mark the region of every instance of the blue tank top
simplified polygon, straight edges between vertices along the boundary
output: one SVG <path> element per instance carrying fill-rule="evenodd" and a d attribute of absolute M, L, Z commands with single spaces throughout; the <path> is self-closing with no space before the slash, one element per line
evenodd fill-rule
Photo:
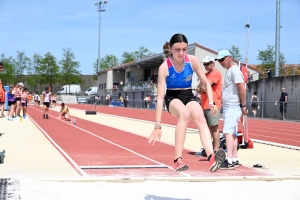
<path fill-rule="evenodd" d="M 14 94 L 8 93 L 7 92 L 7 96 L 8 102 L 14 102 L 15 101 Z"/>
<path fill-rule="evenodd" d="M 166 78 L 166 83 L 167 89 L 184 88 L 190 88 L 192 83 L 192 78 L 193 72 L 192 65 L 191 63 L 188 55 L 186 55 L 184 59 L 184 66 L 182 71 L 181 72 L 177 72 L 170 58 L 167 58 L 168 71 L 168 75 Z"/>

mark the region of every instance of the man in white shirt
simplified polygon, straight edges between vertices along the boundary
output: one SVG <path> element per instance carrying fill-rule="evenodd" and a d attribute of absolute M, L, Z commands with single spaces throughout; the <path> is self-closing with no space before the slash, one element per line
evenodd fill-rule
<path fill-rule="evenodd" d="M 237 147 L 238 143 L 237 138 L 237 128 L 238 122 L 242 114 L 246 116 L 247 112 L 245 103 L 246 101 L 246 91 L 243 74 L 238 66 L 233 63 L 233 58 L 228 50 L 220 50 L 216 59 L 227 71 L 225 76 L 224 85 L 222 92 L 222 96 L 223 118 L 224 122 L 223 133 L 225 135 L 227 152 L 227 159 L 219 167 L 219 169 L 233 169 L 239 166 L 239 162 L 237 158 Z"/>

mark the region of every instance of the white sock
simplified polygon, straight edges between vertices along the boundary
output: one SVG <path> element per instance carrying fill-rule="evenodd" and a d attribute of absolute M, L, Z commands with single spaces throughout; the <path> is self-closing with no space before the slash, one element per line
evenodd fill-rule
<path fill-rule="evenodd" d="M 228 163 L 232 164 L 232 158 L 227 158 L 228 162 Z"/>
<path fill-rule="evenodd" d="M 236 158 L 232 158 L 233 163 L 234 162 L 238 161 L 238 159 Z"/>

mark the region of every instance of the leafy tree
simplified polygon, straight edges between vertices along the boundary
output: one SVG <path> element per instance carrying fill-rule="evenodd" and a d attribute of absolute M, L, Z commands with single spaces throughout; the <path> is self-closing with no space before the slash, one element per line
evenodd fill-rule
<path fill-rule="evenodd" d="M 34 91 L 35 91 L 38 85 L 41 81 L 40 82 L 40 77 L 38 73 L 41 61 L 43 59 L 40 55 L 35 53 L 32 58 L 32 60 L 28 63 L 27 72 L 27 77 L 26 82 L 29 86 L 34 87 Z"/>
<path fill-rule="evenodd" d="M 229 51 L 234 59 L 239 60 L 239 61 L 242 60 L 242 55 L 240 53 L 239 47 L 233 45 Z"/>
<path fill-rule="evenodd" d="M 30 60 L 25 54 L 23 51 L 17 51 L 17 59 L 16 57 L 14 65 L 15 69 L 15 74 L 17 77 L 19 82 L 22 81 L 26 81 L 25 78 L 25 74 L 29 64 L 30 64 Z"/>
<path fill-rule="evenodd" d="M 75 56 L 73 52 L 72 53 L 71 48 L 67 48 L 69 49 L 63 49 L 63 58 L 60 62 L 61 68 L 61 80 L 63 84 L 68 84 L 66 85 L 82 83 L 83 81 L 81 77 L 81 72 L 77 69 L 79 69 L 80 65 L 78 61 L 75 61 Z"/>
<path fill-rule="evenodd" d="M 149 51 L 148 49 L 143 46 L 141 46 L 138 50 L 134 52 L 134 56 L 135 60 L 141 59 L 152 55 L 155 53 Z"/>
<path fill-rule="evenodd" d="M 97 80 L 97 75 L 99 70 L 98 69 L 98 59 L 96 59 L 96 60 L 93 64 L 94 74 L 92 76 L 93 80 Z"/>
<path fill-rule="evenodd" d="M 151 52 L 146 48 L 143 46 L 141 46 L 137 51 L 131 52 L 124 52 L 122 55 L 122 62 L 123 64 L 126 63 L 136 60 L 144 58 L 152 55 L 156 53 Z"/>
<path fill-rule="evenodd" d="M 257 59 L 258 60 L 260 60 L 262 65 L 268 64 L 272 64 L 275 65 L 275 53 L 274 46 L 271 46 L 269 44 L 266 50 L 262 50 L 260 51 L 259 49 L 259 53 Z M 279 61 L 281 67 L 286 62 L 283 54 L 281 53 L 280 52 Z"/>
<path fill-rule="evenodd" d="M 122 55 L 122 64 L 130 62 L 135 60 L 134 53 L 126 52 L 125 51 Z"/>
<path fill-rule="evenodd" d="M 57 64 L 56 58 L 49 52 L 44 55 L 43 60 L 42 58 L 40 62 L 40 66 L 38 69 L 38 79 L 40 80 L 40 84 L 44 84 L 49 85 L 52 89 L 52 85 L 58 82 L 59 82 L 60 78 L 59 67 Z"/>
<path fill-rule="evenodd" d="M 106 55 L 105 57 L 101 59 L 100 68 L 100 70 L 104 70 L 112 67 L 117 66 L 119 65 L 119 61 L 117 57 L 114 55 Z"/>
<path fill-rule="evenodd" d="M 6 58 L 4 54 L 1 54 L 0 61 L 2 62 L 4 66 L 3 70 L 0 74 L 0 78 L 2 82 L 3 85 L 11 84 L 12 83 L 16 83 L 17 81 L 15 74 L 14 64 L 13 63 L 15 62 L 12 57 L 10 57 Z"/>
<path fill-rule="evenodd" d="M 266 76 L 265 75 L 265 71 L 269 68 L 271 69 L 273 75 L 275 75 L 275 50 L 274 46 L 268 45 L 267 49 L 265 50 L 259 50 L 259 53 L 257 59 L 261 61 L 261 65 L 257 66 L 257 69 L 261 71 L 262 77 Z M 281 52 L 279 56 L 279 61 L 281 67 L 286 62 L 283 54 Z M 283 73 L 281 69 L 279 74 L 284 75 L 284 71 Z"/>

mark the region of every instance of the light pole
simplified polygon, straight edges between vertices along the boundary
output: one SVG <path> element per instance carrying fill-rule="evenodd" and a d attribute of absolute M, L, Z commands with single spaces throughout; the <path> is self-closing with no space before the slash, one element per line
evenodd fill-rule
<path fill-rule="evenodd" d="M 100 80 L 98 72 L 100 71 L 100 38 L 101 34 L 100 36 L 101 19 L 101 12 L 102 12 L 106 11 L 106 7 L 107 1 L 96 1 L 95 0 L 94 5 L 97 6 L 97 10 L 99 13 L 99 24 L 98 41 L 98 60 L 97 73 L 98 89 L 98 96 L 99 94 L 100 84 Z"/>

